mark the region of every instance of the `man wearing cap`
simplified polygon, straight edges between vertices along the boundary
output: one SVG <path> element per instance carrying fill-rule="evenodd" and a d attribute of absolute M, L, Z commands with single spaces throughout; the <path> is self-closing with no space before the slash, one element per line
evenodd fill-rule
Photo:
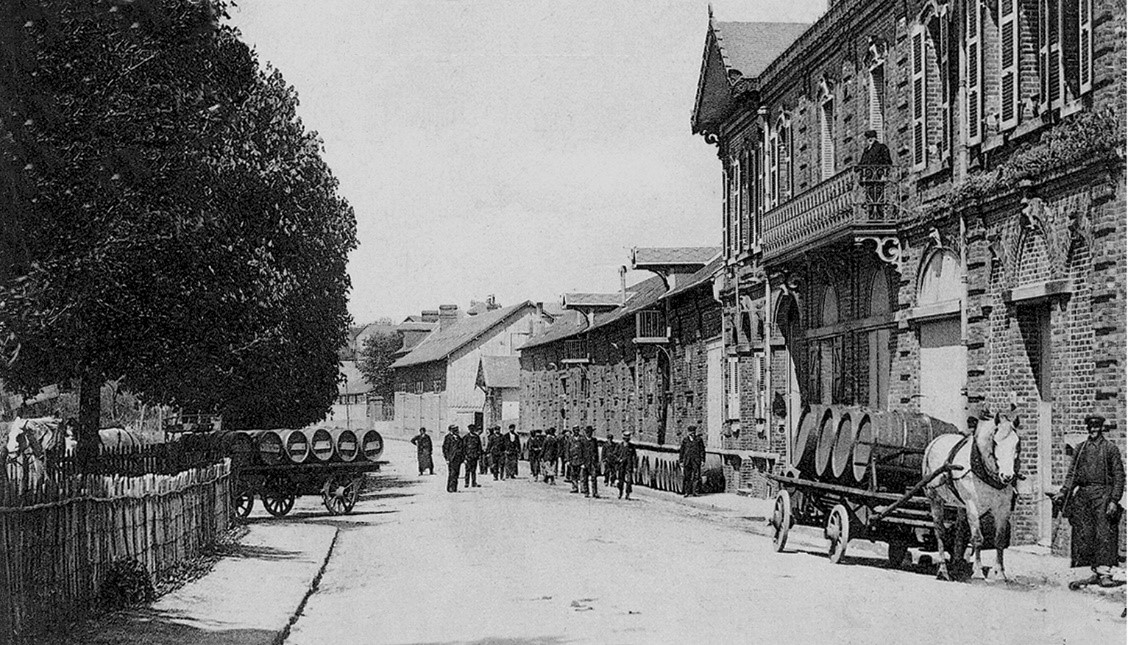
<path fill-rule="evenodd" d="M 605 442 L 602 447 L 601 459 L 603 468 L 604 482 L 604 486 L 611 486 L 617 473 L 617 469 L 618 447 L 612 433 L 608 431 Z"/>
<path fill-rule="evenodd" d="M 599 498 L 598 491 L 599 467 L 599 448 L 598 443 L 594 436 L 594 427 L 587 425 L 584 430 L 584 436 L 580 441 L 582 463 L 581 468 L 581 475 L 583 479 L 582 492 L 587 497 Z"/>
<path fill-rule="evenodd" d="M 432 456 L 433 448 L 432 441 L 425 427 L 419 428 L 419 434 L 411 439 L 411 443 L 415 445 L 417 449 L 417 456 L 419 475 L 422 476 L 425 470 L 429 470 L 431 475 L 434 475 L 434 466 Z"/>
<path fill-rule="evenodd" d="M 626 499 L 630 500 L 632 489 L 632 483 L 637 457 L 636 447 L 631 442 L 631 431 L 623 431 L 622 436 L 622 441 L 617 447 L 617 454 L 616 461 L 619 498 L 622 499 L 624 494 L 624 484 L 626 489 Z"/>
<path fill-rule="evenodd" d="M 490 464 L 490 471 L 495 481 L 501 479 L 504 459 L 504 447 L 503 438 L 500 432 L 500 426 L 490 426 L 486 450 Z"/>
<path fill-rule="evenodd" d="M 504 438 L 505 452 L 505 462 L 504 477 L 508 479 L 516 478 L 518 473 L 518 461 L 521 450 L 521 442 L 517 433 L 515 424 L 509 424 L 508 431 Z"/>
<path fill-rule="evenodd" d="M 529 466 L 531 477 L 534 482 L 538 480 L 540 473 L 540 467 L 545 439 L 540 430 L 535 428 L 532 432 L 527 444 Z"/>
<path fill-rule="evenodd" d="M 1078 446 L 1063 486 L 1054 499 L 1056 503 L 1063 504 L 1072 528 L 1071 541 L 1071 567 L 1090 566 L 1093 572 L 1092 577 L 1072 582 L 1069 588 L 1074 589 L 1096 583 L 1103 587 L 1112 587 L 1120 584 L 1112 578 L 1111 574 L 1118 561 L 1118 536 L 1120 512 L 1119 501 L 1124 492 L 1125 480 L 1124 464 L 1116 446 L 1104 437 L 1105 419 L 1097 414 L 1084 418 L 1089 437 Z"/>
<path fill-rule="evenodd" d="M 574 427 L 569 434 L 566 443 L 567 452 L 566 456 L 567 470 L 567 476 L 568 480 L 572 485 L 571 493 L 580 493 L 579 484 L 583 475 L 584 455 L 584 450 L 579 427 Z"/>
<path fill-rule="evenodd" d="M 559 442 L 556 436 L 556 430 L 554 426 L 547 429 L 547 435 L 544 439 L 541 451 L 541 470 L 545 483 L 554 484 L 557 473 L 557 462 L 559 458 Z"/>
<path fill-rule="evenodd" d="M 878 141 L 877 132 L 871 129 L 865 132 L 866 147 L 863 152 L 859 164 L 860 182 L 865 189 L 867 214 L 872 217 L 879 217 L 883 215 L 884 195 L 885 183 L 889 176 L 889 167 L 893 164 L 889 149 L 885 144 Z"/>
<path fill-rule="evenodd" d="M 703 439 L 697 435 L 697 427 L 692 425 L 687 428 L 688 434 L 682 441 L 679 452 L 679 458 L 683 471 L 683 497 L 697 496 L 699 483 L 701 475 L 701 467 L 705 459 L 705 447 Z"/>
<path fill-rule="evenodd" d="M 457 492 L 459 472 L 462 461 L 462 444 L 459 434 L 459 430 L 458 426 L 453 424 L 448 427 L 448 434 L 444 439 L 442 447 L 443 458 L 447 461 L 448 469 L 447 492 L 452 493 Z"/>
<path fill-rule="evenodd" d="M 462 450 L 465 467 L 465 473 L 464 486 L 468 488 L 471 487 L 481 487 L 477 482 L 477 473 L 478 461 L 481 457 L 483 453 L 483 447 L 478 426 L 474 424 L 470 424 L 468 433 L 462 439 Z"/>

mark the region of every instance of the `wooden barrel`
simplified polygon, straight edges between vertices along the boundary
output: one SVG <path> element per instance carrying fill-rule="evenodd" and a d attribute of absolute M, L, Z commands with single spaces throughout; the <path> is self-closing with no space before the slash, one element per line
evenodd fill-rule
<path fill-rule="evenodd" d="M 792 465 L 803 474 L 812 474 L 815 455 L 817 447 L 818 433 L 826 407 L 820 404 L 813 404 L 805 407 L 800 416 L 795 441 L 792 452 Z"/>
<path fill-rule="evenodd" d="M 819 479 L 829 479 L 831 475 L 830 470 L 831 455 L 839 426 L 844 415 L 848 410 L 846 406 L 836 405 L 828 406 L 823 414 L 819 428 L 814 461 L 814 472 Z"/>
<path fill-rule="evenodd" d="M 299 429 L 281 431 L 284 444 L 284 453 L 289 461 L 296 464 L 303 463 L 309 456 L 311 451 L 310 444 L 310 439 L 304 431 Z"/>
<path fill-rule="evenodd" d="M 855 472 L 872 461 L 879 487 L 889 490 L 897 490 L 920 479 L 924 450 L 934 437 L 947 433 L 958 433 L 956 426 L 922 414 L 887 411 L 871 411 L 869 415 L 870 423 L 868 428 L 860 428 L 856 442 L 853 461 Z"/>
<path fill-rule="evenodd" d="M 260 459 L 265 465 L 277 465 L 283 462 L 284 456 L 284 443 L 278 431 L 270 430 L 259 432 L 257 440 L 257 446 Z"/>
<path fill-rule="evenodd" d="M 854 421 L 855 433 L 855 439 L 853 448 L 851 452 L 852 470 L 852 475 L 855 482 L 863 483 L 867 481 L 872 451 L 872 436 L 873 429 L 871 411 L 868 411 Z"/>
<path fill-rule="evenodd" d="M 361 444 L 363 457 L 369 461 L 377 461 L 381 455 L 384 448 L 384 443 L 381 434 L 374 430 L 368 430 L 362 436 Z"/>
<path fill-rule="evenodd" d="M 856 443 L 857 430 L 866 412 L 863 408 L 851 407 L 844 410 L 837 425 L 836 435 L 831 455 L 830 472 L 832 477 L 836 480 L 846 484 L 853 484 L 858 482 L 854 475 L 853 462 L 853 454 Z"/>
<path fill-rule="evenodd" d="M 332 459 L 334 452 L 334 445 L 333 438 L 329 431 L 323 428 L 318 428 L 313 431 L 311 438 L 311 449 L 315 460 L 319 462 L 326 462 Z"/>
<path fill-rule="evenodd" d="M 226 431 L 220 433 L 217 439 L 222 453 L 231 456 L 233 465 L 238 466 L 252 465 L 257 459 L 256 437 L 253 433 L 245 431 Z"/>
<path fill-rule="evenodd" d="M 351 462 L 356 459 L 359 451 L 358 441 L 356 435 L 350 430 L 339 430 L 336 439 L 336 445 L 338 458 L 342 461 L 347 462 Z"/>

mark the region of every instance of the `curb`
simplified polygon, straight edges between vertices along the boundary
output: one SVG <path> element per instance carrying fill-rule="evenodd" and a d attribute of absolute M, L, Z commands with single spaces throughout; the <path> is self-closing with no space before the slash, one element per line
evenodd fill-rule
<path fill-rule="evenodd" d="M 340 533 L 340 528 L 336 527 L 334 534 L 323 560 L 317 572 L 309 584 L 309 586 L 298 605 L 290 617 L 287 623 L 278 633 L 272 641 L 272 645 L 281 645 L 289 636 L 293 626 L 301 616 L 310 597 L 318 590 L 321 579 L 330 560 Z"/>

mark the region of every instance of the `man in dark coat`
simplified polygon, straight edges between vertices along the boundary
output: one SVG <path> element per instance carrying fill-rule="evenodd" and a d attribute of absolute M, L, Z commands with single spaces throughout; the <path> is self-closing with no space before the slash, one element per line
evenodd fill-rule
<path fill-rule="evenodd" d="M 866 147 L 863 152 L 860 160 L 859 165 L 866 166 L 892 166 L 892 159 L 889 149 L 885 144 L 878 141 L 877 132 L 871 129 L 865 132 Z"/>
<path fill-rule="evenodd" d="M 478 460 L 481 458 L 483 451 L 482 441 L 480 436 L 478 427 L 473 424 L 469 426 L 469 432 L 462 439 L 462 447 L 463 459 L 465 466 L 465 474 L 464 487 L 481 487 L 477 482 L 477 472 Z"/>
<path fill-rule="evenodd" d="M 632 484 L 637 458 L 637 452 L 635 447 L 631 442 L 631 431 L 624 431 L 622 435 L 622 441 L 617 447 L 616 465 L 617 469 L 616 477 L 618 481 L 619 498 L 622 499 L 624 494 L 624 484 L 626 491 L 626 499 L 630 500 L 632 489 Z"/>
<path fill-rule="evenodd" d="M 531 432 L 531 436 L 527 443 L 528 458 L 530 473 L 533 481 L 537 481 L 540 473 L 540 465 L 542 452 L 545 439 L 540 430 L 536 429 Z"/>
<path fill-rule="evenodd" d="M 448 428 L 448 435 L 445 436 L 442 446 L 443 457 L 447 461 L 448 469 L 447 492 L 453 493 L 457 491 L 459 472 L 462 461 L 462 443 L 459 433 L 459 429 L 457 425 L 450 425 Z"/>
<path fill-rule="evenodd" d="M 605 442 L 602 447 L 601 457 L 604 479 L 604 485 L 608 486 L 612 485 L 617 473 L 618 446 L 615 441 L 613 434 L 608 431 Z"/>
<path fill-rule="evenodd" d="M 1103 587 L 1112 587 L 1120 584 L 1112 578 L 1111 571 L 1118 563 L 1118 537 L 1120 512 L 1119 501 L 1124 492 L 1125 482 L 1124 464 L 1116 446 L 1104 437 L 1105 418 L 1092 414 L 1084 419 L 1090 436 L 1078 446 L 1062 488 L 1055 497 L 1056 502 L 1063 503 L 1072 528 L 1071 541 L 1071 567 L 1090 566 L 1093 572 L 1092 577 L 1072 582 L 1069 587 L 1074 590 L 1095 582 Z"/>
<path fill-rule="evenodd" d="M 579 428 L 575 427 L 570 431 L 566 444 L 567 452 L 565 458 L 567 464 L 568 476 L 568 480 L 572 485 L 571 493 L 580 493 L 579 483 L 583 474 L 584 454 Z"/>
<path fill-rule="evenodd" d="M 701 468 L 705 458 L 705 447 L 703 439 L 698 435 L 696 426 L 689 426 L 687 436 L 682 440 L 679 453 L 679 458 L 683 471 L 683 497 L 697 496 L 701 473 Z"/>
<path fill-rule="evenodd" d="M 510 424 L 504 441 L 505 445 L 505 478 L 509 479 L 516 478 L 518 471 L 518 460 L 520 456 L 521 448 L 521 442 L 516 430 L 515 424 Z"/>
<path fill-rule="evenodd" d="M 502 468 L 504 460 L 504 445 L 499 426 L 491 426 L 489 429 L 489 435 L 486 448 L 490 464 L 490 471 L 495 481 L 500 479 L 502 475 Z"/>
<path fill-rule="evenodd" d="M 594 435 L 594 428 L 590 425 L 585 427 L 584 434 L 580 441 L 582 459 L 581 474 L 583 480 L 582 491 L 584 495 L 598 498 L 598 480 L 600 472 L 599 448 L 598 443 Z"/>
<path fill-rule="evenodd" d="M 547 435 L 543 441 L 541 457 L 542 461 L 541 468 L 545 483 L 554 484 L 557 473 L 557 463 L 559 459 L 559 454 L 560 444 L 554 427 L 550 427 L 547 431 Z"/>
<path fill-rule="evenodd" d="M 426 428 L 422 427 L 419 430 L 419 434 L 411 439 L 411 443 L 415 445 L 417 449 L 417 456 L 419 475 L 422 476 L 425 470 L 429 470 L 432 476 L 434 473 L 434 466 L 432 456 L 433 447 L 431 438 L 427 433 Z"/>
<path fill-rule="evenodd" d="M 865 190 L 867 214 L 871 219 L 880 219 L 884 214 L 885 192 L 885 186 L 889 178 L 889 167 L 893 164 L 889 149 L 885 144 L 878 141 L 876 130 L 867 130 L 865 133 L 866 147 L 863 152 L 859 164 L 859 180 Z"/>

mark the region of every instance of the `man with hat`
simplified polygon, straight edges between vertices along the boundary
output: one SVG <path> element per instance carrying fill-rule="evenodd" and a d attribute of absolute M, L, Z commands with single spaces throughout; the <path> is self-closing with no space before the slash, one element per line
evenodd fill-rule
<path fill-rule="evenodd" d="M 598 491 L 599 467 L 599 448 L 598 443 L 594 436 L 594 427 L 589 425 L 584 428 L 584 437 L 580 439 L 581 460 L 581 476 L 583 480 L 582 491 L 585 497 L 599 498 Z"/>
<path fill-rule="evenodd" d="M 459 472 L 462 461 L 462 442 L 459 436 L 459 427 L 453 424 L 448 427 L 448 433 L 444 439 L 442 446 L 443 457 L 447 461 L 448 469 L 447 492 L 452 493 L 457 492 Z"/>
<path fill-rule="evenodd" d="M 889 167 L 893 164 L 889 148 L 878 140 L 877 131 L 870 129 L 865 132 L 866 147 L 863 152 L 859 162 L 860 182 L 863 186 L 866 194 L 867 215 L 874 217 L 880 217 L 883 213 L 885 183 L 889 175 Z"/>
<path fill-rule="evenodd" d="M 478 462 L 483 453 L 483 447 L 481 438 L 479 432 L 479 427 L 475 424 L 470 424 L 468 433 L 462 439 L 462 450 L 465 467 L 465 473 L 464 486 L 468 488 L 471 487 L 481 487 L 477 482 L 477 474 Z"/>
<path fill-rule="evenodd" d="M 622 434 L 622 441 L 617 447 L 616 465 L 617 471 L 615 475 L 618 481 L 619 498 L 622 499 L 624 494 L 624 484 L 626 489 L 626 499 L 630 500 L 632 489 L 632 483 L 637 457 L 636 447 L 631 442 L 632 433 L 625 430 Z"/>
<path fill-rule="evenodd" d="M 545 439 L 540 429 L 533 429 L 531 435 L 527 442 L 528 460 L 531 477 L 534 482 L 538 480 L 540 475 L 540 467 Z"/>
<path fill-rule="evenodd" d="M 697 433 L 697 427 L 692 425 L 687 428 L 688 434 L 682 441 L 679 452 L 679 458 L 683 471 L 683 497 L 697 496 L 701 473 L 701 468 L 705 458 L 705 447 L 703 439 Z"/>
<path fill-rule="evenodd" d="M 500 426 L 494 425 L 489 428 L 489 433 L 486 450 L 490 464 L 490 471 L 495 481 L 501 479 L 504 459 L 504 447 L 503 438 L 500 432 Z"/>
<path fill-rule="evenodd" d="M 518 462 L 521 452 L 521 442 L 516 430 L 515 424 L 509 424 L 507 433 L 504 437 L 505 453 L 504 479 L 509 479 L 516 478 L 518 474 Z"/>
<path fill-rule="evenodd" d="M 1070 583 L 1070 588 L 1075 589 L 1095 583 L 1103 587 L 1112 587 L 1121 584 L 1112 578 L 1111 574 L 1118 561 L 1119 501 L 1124 492 L 1125 482 L 1124 464 L 1116 446 L 1104 437 L 1105 419 L 1098 415 L 1090 415 L 1084 418 L 1089 437 L 1077 447 L 1063 486 L 1054 498 L 1054 503 L 1062 505 L 1071 525 L 1071 567 L 1090 566 L 1093 572 L 1091 577 Z"/>
<path fill-rule="evenodd" d="M 547 435 L 544 440 L 541 450 L 541 471 L 543 475 L 545 483 L 555 484 L 555 479 L 557 475 L 557 464 L 559 457 L 559 450 L 560 444 L 556 436 L 556 430 L 554 426 L 547 429 Z"/>
<path fill-rule="evenodd" d="M 618 447 L 611 431 L 608 431 L 605 442 L 602 447 L 601 456 L 605 486 L 611 486 L 617 473 L 617 469 Z"/>
<path fill-rule="evenodd" d="M 580 428 L 577 426 L 572 428 L 566 442 L 566 452 L 565 459 L 567 466 L 567 479 L 572 485 L 571 493 L 580 493 L 579 485 L 583 474 L 584 456 L 583 441 L 582 443 Z"/>
<path fill-rule="evenodd" d="M 432 441 L 425 427 L 419 428 L 419 434 L 411 439 L 411 443 L 415 445 L 417 449 L 417 458 L 419 475 L 422 476 L 425 470 L 430 470 L 430 475 L 434 475 L 434 466 L 432 456 Z"/>

